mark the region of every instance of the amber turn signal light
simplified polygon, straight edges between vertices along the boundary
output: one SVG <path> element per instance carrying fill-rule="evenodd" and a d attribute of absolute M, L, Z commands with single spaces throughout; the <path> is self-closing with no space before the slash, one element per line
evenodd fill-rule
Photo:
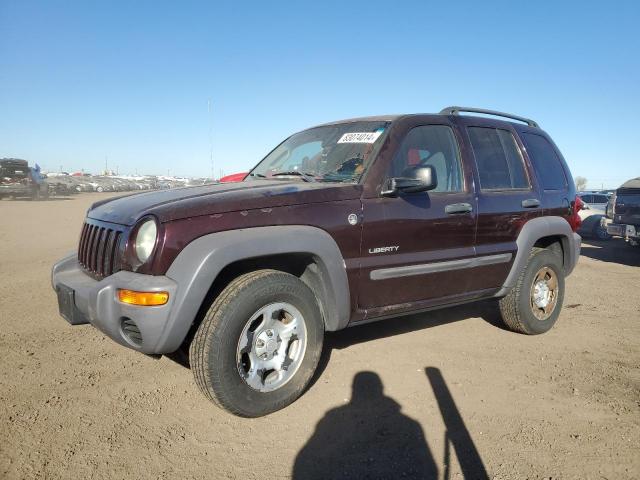
<path fill-rule="evenodd" d="M 143 292 L 124 289 L 118 289 L 118 297 L 119 301 L 126 304 L 142 306 L 158 306 L 166 304 L 169 298 L 169 293 L 165 291 L 155 292 Z"/>

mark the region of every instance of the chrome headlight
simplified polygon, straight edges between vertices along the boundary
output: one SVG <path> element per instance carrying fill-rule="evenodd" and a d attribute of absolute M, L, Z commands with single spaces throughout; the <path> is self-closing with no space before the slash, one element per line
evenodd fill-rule
<path fill-rule="evenodd" d="M 138 227 L 135 240 L 134 247 L 136 256 L 141 263 L 145 263 L 149 258 L 153 251 L 156 242 L 157 232 L 157 227 L 156 222 L 152 219 L 147 219 Z"/>

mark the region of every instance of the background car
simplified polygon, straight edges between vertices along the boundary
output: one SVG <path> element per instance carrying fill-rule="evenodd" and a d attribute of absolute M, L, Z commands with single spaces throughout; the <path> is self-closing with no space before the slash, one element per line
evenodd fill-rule
<path fill-rule="evenodd" d="M 606 226 L 603 226 L 601 221 L 606 215 L 606 210 L 609 199 L 607 195 L 599 193 L 587 193 L 583 192 L 578 194 L 584 204 L 579 213 L 582 223 L 579 232 L 581 235 L 594 237 L 600 240 L 609 240 L 611 237 L 607 232 Z"/>
<path fill-rule="evenodd" d="M 609 195 L 601 193 L 578 193 L 578 195 L 586 205 L 588 205 L 590 209 L 601 210 L 604 214 L 607 204 L 609 200 Z"/>
<path fill-rule="evenodd" d="M 241 173 L 237 173 L 228 175 L 220 178 L 219 181 L 221 183 L 228 183 L 239 182 L 243 180 L 247 176 L 248 172 L 243 172 Z"/>

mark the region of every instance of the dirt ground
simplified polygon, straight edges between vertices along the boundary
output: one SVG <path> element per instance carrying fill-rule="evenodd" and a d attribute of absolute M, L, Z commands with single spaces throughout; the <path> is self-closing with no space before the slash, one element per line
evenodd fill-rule
<path fill-rule="evenodd" d="M 435 478 L 484 478 L 623 479 L 640 477 L 640 253 L 618 240 L 598 243 L 586 241 L 577 271 L 568 279 L 564 309 L 555 328 L 544 336 L 529 337 L 511 333 L 497 326 L 492 304 L 478 304 L 372 324 L 329 335 L 316 383 L 293 405 L 265 418 L 250 420 L 232 417 L 206 401 L 197 390 L 189 370 L 164 356 L 158 361 L 117 345 L 90 326 L 70 327 L 59 315 L 49 276 L 52 263 L 75 248 L 83 216 L 89 204 L 107 195 L 86 194 L 67 200 L 0 202 L 0 478 L 94 478 L 295 479 L 318 478 L 416 478 L 422 471 Z"/>

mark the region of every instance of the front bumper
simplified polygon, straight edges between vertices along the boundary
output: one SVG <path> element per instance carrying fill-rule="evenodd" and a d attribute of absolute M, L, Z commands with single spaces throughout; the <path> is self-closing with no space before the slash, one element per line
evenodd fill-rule
<path fill-rule="evenodd" d="M 87 275 L 80 266 L 74 253 L 55 264 L 52 271 L 52 285 L 58 296 L 58 302 L 61 315 L 73 325 L 90 323 L 119 344 L 148 354 L 166 353 L 166 331 L 172 317 L 172 310 L 178 286 L 175 281 L 165 276 L 153 276 L 124 271 L 120 271 L 99 281 Z M 121 303 L 117 298 L 117 290 L 121 288 L 140 291 L 169 291 L 169 302 L 161 306 L 137 306 Z"/>

